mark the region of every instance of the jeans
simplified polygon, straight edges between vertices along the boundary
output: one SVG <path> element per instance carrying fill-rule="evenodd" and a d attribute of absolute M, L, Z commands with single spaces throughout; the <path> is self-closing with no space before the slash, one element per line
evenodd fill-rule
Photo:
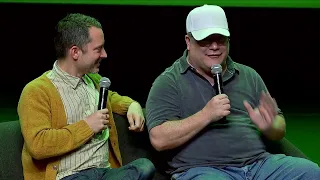
<path fill-rule="evenodd" d="M 119 168 L 93 168 L 84 170 L 72 175 L 62 178 L 62 180 L 147 180 L 152 179 L 155 173 L 155 168 L 153 164 L 150 160 L 143 158 L 141 158 Z"/>
<path fill-rule="evenodd" d="M 318 165 L 310 161 L 305 159 L 288 156 L 281 154 L 271 155 L 264 159 L 243 167 L 227 167 L 223 168 L 207 167 L 198 167 L 192 168 L 184 172 L 173 174 L 172 179 L 175 180 L 215 180 L 320 180 L 320 169 Z"/>

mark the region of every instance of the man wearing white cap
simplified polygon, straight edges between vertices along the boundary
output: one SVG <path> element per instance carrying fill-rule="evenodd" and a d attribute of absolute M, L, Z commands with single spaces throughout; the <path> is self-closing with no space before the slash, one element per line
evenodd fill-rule
<path fill-rule="evenodd" d="M 254 69 L 233 61 L 229 55 L 229 40 L 230 34 L 225 13 L 221 7 L 213 5 L 204 5 L 193 9 L 188 15 L 186 22 L 187 35 L 185 37 L 187 48 L 182 57 L 175 61 L 172 66 L 166 69 L 154 82 L 150 91 L 146 105 L 147 116 L 146 118 L 151 142 L 154 148 L 159 151 L 165 151 L 169 167 L 166 171 L 175 179 L 291 179 L 320 179 L 320 169 L 318 165 L 306 159 L 292 157 L 281 154 L 275 155 L 268 153 L 262 139 L 279 140 L 284 137 L 286 127 L 285 120 L 275 101 L 270 95 L 262 79 Z M 219 64 L 222 68 L 223 93 L 216 92 L 213 87 L 216 83 L 211 72 L 211 66 Z"/>

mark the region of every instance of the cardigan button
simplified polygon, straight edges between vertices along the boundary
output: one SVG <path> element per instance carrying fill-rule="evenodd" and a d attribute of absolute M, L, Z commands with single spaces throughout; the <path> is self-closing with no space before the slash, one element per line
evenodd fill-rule
<path fill-rule="evenodd" d="M 54 170 L 57 170 L 58 168 L 55 164 L 53 167 Z"/>

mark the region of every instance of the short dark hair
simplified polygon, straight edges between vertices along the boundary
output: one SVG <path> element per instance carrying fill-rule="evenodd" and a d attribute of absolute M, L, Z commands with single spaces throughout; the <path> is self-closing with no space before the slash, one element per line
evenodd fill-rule
<path fill-rule="evenodd" d="M 96 19 L 92 17 L 83 14 L 77 13 L 73 13 L 75 14 L 69 14 L 65 17 L 59 21 L 56 27 L 56 35 L 54 39 L 54 42 L 56 53 L 57 58 L 62 58 L 66 56 L 66 54 L 67 50 L 73 46 L 77 46 L 83 50 L 85 50 L 86 46 L 91 40 L 89 36 L 89 28 L 92 27 L 102 28 L 100 22 Z"/>

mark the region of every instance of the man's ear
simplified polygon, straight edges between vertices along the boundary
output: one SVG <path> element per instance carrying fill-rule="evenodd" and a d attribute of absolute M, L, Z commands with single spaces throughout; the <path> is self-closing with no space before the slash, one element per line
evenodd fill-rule
<path fill-rule="evenodd" d="M 77 60 L 79 57 L 79 55 L 81 52 L 80 48 L 76 46 L 72 46 L 69 50 L 69 52 L 71 56 L 74 60 Z"/>
<path fill-rule="evenodd" d="M 185 35 L 185 39 L 188 51 L 189 49 L 190 51 L 190 37 L 187 35 Z"/>

